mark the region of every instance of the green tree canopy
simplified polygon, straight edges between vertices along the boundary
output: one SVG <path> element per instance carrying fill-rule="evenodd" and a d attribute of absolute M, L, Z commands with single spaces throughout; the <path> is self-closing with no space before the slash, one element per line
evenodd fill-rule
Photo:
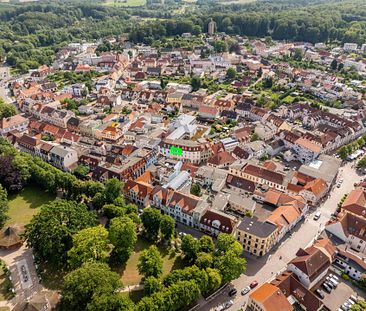
<path fill-rule="evenodd" d="M 5 103 L 0 97 L 0 119 L 7 118 L 8 118 L 15 115 L 17 112 L 15 106 Z"/>
<path fill-rule="evenodd" d="M 40 212 L 33 217 L 30 223 L 26 226 L 26 230 L 25 234 L 27 239 L 27 246 L 33 248 L 34 253 L 37 258 L 43 261 L 48 261 L 56 265 L 61 265 L 67 262 L 67 252 L 72 246 L 72 236 L 80 230 L 96 225 L 96 219 L 95 214 L 89 212 L 84 204 L 77 204 L 76 202 L 63 200 L 57 200 L 41 206 Z"/>
<path fill-rule="evenodd" d="M 109 295 L 114 294 L 115 290 L 121 287 L 120 278 L 118 274 L 111 271 L 107 265 L 103 263 L 88 262 L 84 264 L 79 268 L 66 275 L 64 279 L 64 286 L 62 292 L 61 304 L 64 310 L 88 310 L 90 304 L 90 310 L 99 310 L 94 308 L 96 302 L 102 302 L 102 297 L 105 295 Z"/>
<path fill-rule="evenodd" d="M 161 214 L 160 211 L 154 208 L 145 208 L 141 216 L 141 220 L 147 237 L 151 240 L 154 241 L 158 238 L 159 234 L 161 218 Z"/>
<path fill-rule="evenodd" d="M 0 230 L 5 224 L 5 223 L 8 219 L 9 218 L 7 214 L 8 210 L 8 204 L 7 193 L 6 188 L 5 190 L 1 184 L 0 185 Z"/>
<path fill-rule="evenodd" d="M 111 242 L 114 246 L 113 252 L 121 263 L 125 263 L 128 259 L 133 251 L 135 245 L 137 241 L 136 225 L 129 217 L 123 216 L 122 217 L 114 218 L 111 221 L 109 229 L 109 238 Z"/>
<path fill-rule="evenodd" d="M 200 244 L 199 246 L 199 241 L 193 237 L 194 236 L 188 234 L 183 237 L 181 247 L 183 252 L 185 256 L 185 259 L 191 262 L 193 262 L 196 260 L 199 250 Z"/>
<path fill-rule="evenodd" d="M 153 245 L 147 249 L 141 252 L 141 254 L 139 258 L 138 266 L 138 270 L 140 274 L 144 276 L 144 278 L 151 276 L 158 277 L 162 274 L 162 269 L 163 261 L 160 253 L 157 247 Z"/>
<path fill-rule="evenodd" d="M 161 215 L 160 228 L 160 230 L 162 234 L 163 239 L 166 241 L 170 241 L 174 233 L 175 227 L 175 221 L 171 216 L 167 215 Z"/>
<path fill-rule="evenodd" d="M 99 225 L 99 226 L 87 228 L 81 230 L 73 235 L 72 239 L 73 243 L 73 246 L 68 252 L 70 266 L 74 268 L 81 266 L 83 263 L 90 262 L 105 262 L 109 256 L 110 249 L 108 237 L 108 232 L 103 226 Z"/>

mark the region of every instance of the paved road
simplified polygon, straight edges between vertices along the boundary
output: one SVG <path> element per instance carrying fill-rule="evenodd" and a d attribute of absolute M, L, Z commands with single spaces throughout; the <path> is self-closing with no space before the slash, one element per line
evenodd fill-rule
<path fill-rule="evenodd" d="M 261 258 L 257 258 L 253 256 L 247 256 L 247 272 L 232 282 L 232 286 L 238 290 L 238 295 L 234 298 L 230 298 L 234 301 L 234 305 L 227 310 L 236 311 L 242 308 L 247 302 L 249 294 L 244 297 L 240 295 L 240 291 L 254 280 L 256 280 L 261 284 L 273 278 L 276 274 L 285 269 L 288 262 L 295 257 L 296 253 L 300 247 L 304 248 L 313 243 L 314 240 L 324 228 L 325 223 L 329 220 L 331 214 L 335 212 L 337 206 L 343 195 L 350 192 L 354 187 L 354 183 L 360 181 L 364 177 L 358 175 L 355 170 L 351 168 L 352 163 L 348 163 L 340 169 L 338 178 L 343 177 L 344 181 L 340 188 L 335 187 L 330 193 L 329 197 L 324 203 L 320 205 L 319 209 L 322 213 L 321 218 L 317 221 L 313 220 L 314 211 L 301 223 L 296 228 L 291 237 L 287 236 L 269 255 Z M 207 303 L 203 300 L 199 301 L 200 306 L 199 309 L 204 311 L 213 310 L 219 305 L 230 299 L 227 294 L 229 287 L 211 301 Z"/>
<path fill-rule="evenodd" d="M 32 251 L 24 245 L 16 250 L 0 250 L 0 258 L 3 259 L 10 269 L 12 281 L 14 287 L 16 292 L 16 296 L 12 300 L 7 302 L 7 305 L 14 307 L 18 303 L 26 300 L 31 297 L 35 293 L 41 291 L 43 288 L 39 281 L 34 264 L 34 261 L 32 257 Z M 25 266 L 25 270 L 28 277 L 28 281 L 25 281 L 21 271 L 21 267 L 23 264 Z"/>

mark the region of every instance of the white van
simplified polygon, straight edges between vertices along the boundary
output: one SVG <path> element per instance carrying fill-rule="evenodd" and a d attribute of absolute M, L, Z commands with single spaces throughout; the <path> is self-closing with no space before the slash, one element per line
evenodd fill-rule
<path fill-rule="evenodd" d="M 318 220 L 320 218 L 321 214 L 321 212 L 319 211 L 317 212 L 316 212 L 313 219 L 316 220 Z"/>

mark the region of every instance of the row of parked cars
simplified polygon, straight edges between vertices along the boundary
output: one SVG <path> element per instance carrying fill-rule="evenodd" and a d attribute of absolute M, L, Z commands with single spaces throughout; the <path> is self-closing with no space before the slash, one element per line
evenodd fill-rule
<path fill-rule="evenodd" d="M 352 306 L 354 304 L 357 302 L 357 298 L 355 296 L 351 295 L 343 304 L 338 310 L 339 311 L 345 311 L 349 310 Z"/>
<path fill-rule="evenodd" d="M 243 296 L 247 294 L 254 288 L 258 285 L 258 282 L 256 281 L 252 281 L 249 286 L 248 286 L 241 290 L 241 295 L 243 295 Z M 233 301 L 231 300 L 228 301 L 222 304 L 215 309 L 215 311 L 221 311 L 225 310 L 229 308 L 233 305 Z M 229 290 L 228 295 L 231 297 L 235 296 L 237 293 L 237 289 L 235 288 L 233 288 Z"/>
<path fill-rule="evenodd" d="M 28 276 L 27 271 L 24 265 L 22 265 L 21 268 L 21 272 L 23 279 L 24 282 L 27 282 L 28 280 Z"/>
<path fill-rule="evenodd" d="M 339 279 L 336 275 L 330 274 L 326 277 L 326 278 L 324 282 L 322 283 L 322 287 L 327 293 L 331 293 L 331 291 L 337 287 L 339 283 Z M 317 294 L 322 300 L 325 296 L 323 290 L 322 291 L 319 287 L 316 291 Z"/>

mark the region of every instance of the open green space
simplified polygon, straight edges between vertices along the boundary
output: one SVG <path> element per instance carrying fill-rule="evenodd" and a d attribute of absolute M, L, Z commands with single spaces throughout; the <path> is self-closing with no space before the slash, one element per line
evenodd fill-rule
<path fill-rule="evenodd" d="M 110 6 L 142 6 L 146 4 L 146 0 L 106 0 L 105 3 L 105 5 Z"/>
<path fill-rule="evenodd" d="M 140 237 L 137 242 L 133 253 L 130 257 L 126 264 L 121 268 L 116 271 L 121 275 L 121 280 L 124 286 L 135 285 L 139 284 L 141 281 L 141 276 L 140 276 L 137 268 L 138 260 L 142 251 L 150 247 L 151 243 Z M 171 270 L 183 268 L 184 264 L 180 256 L 169 252 L 166 247 L 158 245 L 158 247 L 162 257 L 163 257 L 163 276 L 167 275 Z"/>
<path fill-rule="evenodd" d="M 40 189 L 34 186 L 29 185 L 17 194 L 13 194 L 9 195 L 8 199 L 9 205 L 9 210 L 8 214 L 10 218 L 7 222 L 7 224 L 27 224 L 31 219 L 38 211 L 40 206 L 51 201 L 55 200 L 55 195 L 51 194 Z"/>

